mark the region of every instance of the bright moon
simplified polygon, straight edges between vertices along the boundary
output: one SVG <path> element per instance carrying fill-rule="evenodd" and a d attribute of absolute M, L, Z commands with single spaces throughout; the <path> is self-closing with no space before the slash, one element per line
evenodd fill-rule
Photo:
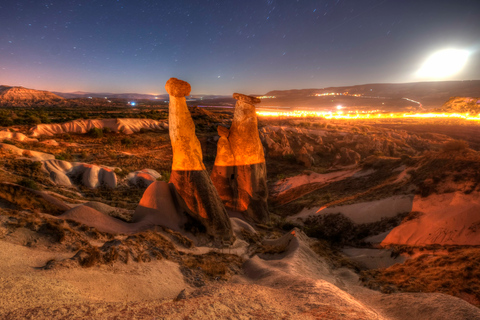
<path fill-rule="evenodd" d="M 469 55 L 469 52 L 465 50 L 453 49 L 446 49 L 434 53 L 426 60 L 422 66 L 417 72 L 416 76 L 423 78 L 445 78 L 453 75 L 457 73 L 462 70 L 466 63 Z"/>

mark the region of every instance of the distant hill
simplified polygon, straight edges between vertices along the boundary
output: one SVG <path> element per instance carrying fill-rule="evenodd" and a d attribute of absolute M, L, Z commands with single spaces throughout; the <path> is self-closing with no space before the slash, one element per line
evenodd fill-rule
<path fill-rule="evenodd" d="M 14 87 L 2 85 L 0 88 L 0 102 L 17 102 L 21 103 L 26 102 L 54 101 L 59 100 L 63 100 L 63 98 L 53 93 L 46 91 L 37 90 L 20 87 Z"/>
<path fill-rule="evenodd" d="M 97 93 L 89 92 L 77 91 L 69 93 L 57 92 L 53 92 L 57 95 L 67 99 L 76 98 L 103 98 L 114 99 L 137 100 L 160 100 L 164 101 L 169 99 L 168 94 L 162 94 L 158 95 L 135 93 Z M 205 100 L 218 99 L 225 98 L 225 96 L 219 95 L 206 95 L 196 94 L 188 97 L 188 99 L 195 100 Z"/>
<path fill-rule="evenodd" d="M 264 99 L 261 106 L 279 106 L 290 105 L 326 107 L 332 107 L 336 104 L 341 104 L 345 106 L 363 106 L 367 105 L 373 107 L 385 108 L 389 110 L 414 108 L 422 110 L 441 107 L 450 97 L 455 96 L 471 97 L 478 96 L 480 89 L 480 80 L 471 80 L 467 81 L 450 81 L 428 82 L 393 84 L 371 84 L 313 89 L 289 90 L 277 90 L 266 93 L 265 96 L 274 96 L 277 98 L 271 99 Z M 336 93 L 342 93 L 348 92 L 349 96 L 326 96 L 316 97 L 315 94 Z M 359 95 L 362 97 L 356 97 L 352 95 Z"/>
<path fill-rule="evenodd" d="M 153 95 L 149 94 L 129 93 L 97 93 L 77 91 L 69 93 L 57 92 L 53 92 L 57 95 L 67 99 L 76 98 L 102 98 L 115 99 L 138 100 L 153 100 L 157 99 L 162 100 L 168 99 L 168 95 Z"/>
<path fill-rule="evenodd" d="M 469 113 L 472 115 L 476 115 L 480 113 L 480 97 L 452 97 L 440 108 L 436 111 L 442 112 L 455 113 Z"/>

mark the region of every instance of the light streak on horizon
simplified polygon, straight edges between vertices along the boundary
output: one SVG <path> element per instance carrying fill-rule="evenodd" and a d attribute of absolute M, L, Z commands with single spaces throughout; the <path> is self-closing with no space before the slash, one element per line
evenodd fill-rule
<path fill-rule="evenodd" d="M 322 118 L 330 120 L 332 119 L 351 120 L 364 120 L 387 119 L 402 119 L 415 118 L 426 119 L 435 118 L 446 119 L 451 118 L 462 119 L 470 121 L 480 121 L 480 114 L 475 115 L 456 113 L 377 113 L 366 112 L 360 113 L 359 112 L 353 113 L 331 112 L 309 111 L 305 110 L 285 111 L 264 111 L 260 110 L 256 112 L 259 117 L 295 118 Z"/>

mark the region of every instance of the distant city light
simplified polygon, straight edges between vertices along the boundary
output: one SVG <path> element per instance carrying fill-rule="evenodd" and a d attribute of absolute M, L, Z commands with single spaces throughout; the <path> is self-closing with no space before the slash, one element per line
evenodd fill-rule
<path fill-rule="evenodd" d="M 326 119 L 347 120 L 365 120 L 386 119 L 413 118 L 424 119 L 435 118 L 439 119 L 444 118 L 453 118 L 462 119 L 470 121 L 480 121 L 480 114 L 476 115 L 472 115 L 468 113 L 463 114 L 459 113 L 385 113 L 378 110 L 358 111 L 360 110 L 349 111 L 345 113 L 343 111 L 331 112 L 326 112 L 306 110 L 284 111 L 277 111 L 257 110 L 256 112 L 259 117 L 269 117 L 292 118 L 313 118 L 317 117 Z"/>
<path fill-rule="evenodd" d="M 128 104 L 132 106 L 136 106 L 136 102 L 129 102 Z"/>
<path fill-rule="evenodd" d="M 416 73 L 417 77 L 424 78 L 428 78 L 439 79 L 448 77 L 453 75 L 461 71 L 467 62 L 470 52 L 465 50 L 455 49 L 446 49 L 436 52 L 428 57 L 420 69 Z"/>
<path fill-rule="evenodd" d="M 273 99 L 277 97 L 275 96 L 259 96 L 256 98 L 261 99 Z"/>
<path fill-rule="evenodd" d="M 343 107 L 340 105 L 339 104 L 336 108 L 337 110 L 341 110 Z"/>

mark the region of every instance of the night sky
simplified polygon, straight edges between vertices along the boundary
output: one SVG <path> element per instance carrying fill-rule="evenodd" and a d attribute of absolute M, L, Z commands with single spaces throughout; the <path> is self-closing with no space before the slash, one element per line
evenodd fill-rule
<path fill-rule="evenodd" d="M 434 80 L 457 80 L 480 79 L 480 0 L 332 0 L 324 1 L 302 0 L 170 0 L 162 1 L 122 0 L 84 1 L 80 0 L 42 1 L 17 1 L 1 0 L 0 5 L 0 84 L 55 91 L 165 93 L 164 84 L 172 76 L 191 82 L 194 93 L 230 94 L 236 92 L 259 94 L 275 89 L 311 88 L 384 82 L 409 82 L 422 81 L 415 74 L 427 57 L 436 51 L 448 48 L 467 50 L 470 54 L 465 68 L 453 76 Z"/>

